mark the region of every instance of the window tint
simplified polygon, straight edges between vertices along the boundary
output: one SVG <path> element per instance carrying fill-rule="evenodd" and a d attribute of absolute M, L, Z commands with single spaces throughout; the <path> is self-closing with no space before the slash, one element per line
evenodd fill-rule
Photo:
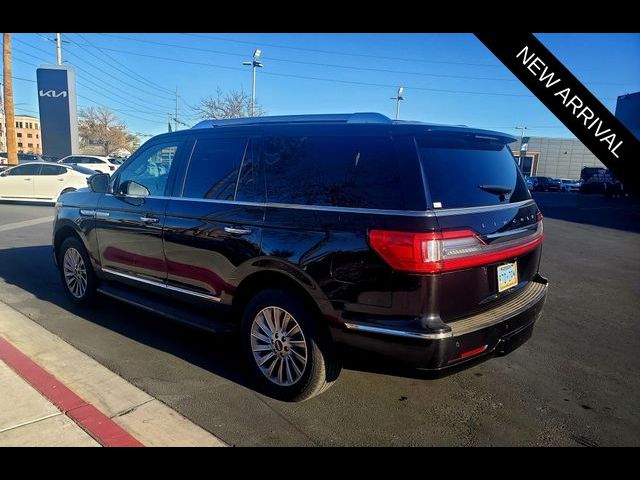
<path fill-rule="evenodd" d="M 389 137 L 357 136 L 283 136 L 281 137 L 264 137 L 261 157 L 265 170 L 268 202 L 314 205 L 365 208 L 396 209 L 406 208 L 400 175 L 392 141 Z"/>
<path fill-rule="evenodd" d="M 157 196 L 164 196 L 171 167 L 178 147 L 176 144 L 163 144 L 150 147 L 144 151 L 120 172 L 116 193 L 121 194 L 144 196 L 150 195 Z"/>
<path fill-rule="evenodd" d="M 67 164 L 78 163 L 79 161 L 79 157 L 71 156 L 72 157 L 65 158 L 62 162 L 62 163 Z"/>
<path fill-rule="evenodd" d="M 100 159 L 93 157 L 84 157 L 84 161 L 85 160 L 83 163 L 99 164 L 103 164 L 106 162 L 101 159 Z"/>
<path fill-rule="evenodd" d="M 245 151 L 247 143 L 247 138 L 204 138 L 197 141 L 190 160 L 183 192 L 183 197 L 228 200 L 233 200 L 235 196 L 236 183 L 238 178 L 238 173 Z"/>
<path fill-rule="evenodd" d="M 39 173 L 41 165 L 37 164 L 26 164 L 14 168 L 8 171 L 8 175 L 36 175 Z"/>
<path fill-rule="evenodd" d="M 510 149 L 500 142 L 489 139 L 480 139 L 473 135 L 440 135 L 432 134 L 417 139 L 432 201 L 435 208 L 452 208 L 494 205 L 504 203 L 511 203 L 529 199 L 530 195 Z"/>
<path fill-rule="evenodd" d="M 67 172 L 67 168 L 64 168 L 66 167 L 55 165 L 42 165 L 42 168 L 40 172 L 40 175 L 61 175 Z"/>

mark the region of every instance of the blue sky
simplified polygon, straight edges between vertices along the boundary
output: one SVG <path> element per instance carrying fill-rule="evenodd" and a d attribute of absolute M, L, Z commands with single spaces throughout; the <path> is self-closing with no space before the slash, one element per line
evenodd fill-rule
<path fill-rule="evenodd" d="M 528 125 L 528 135 L 563 137 L 573 135 L 471 34 L 207 34 L 63 33 L 63 58 L 77 69 L 79 106 L 106 105 L 115 110 L 132 131 L 151 135 L 167 131 L 167 112 L 175 110 L 175 88 L 179 94 L 179 118 L 190 125 L 197 121 L 189 107 L 218 88 L 251 90 L 251 71 L 241 61 L 249 60 L 255 48 L 261 48 L 264 68 L 258 71 L 257 98 L 269 115 L 375 111 L 394 117 L 395 111 L 394 95 L 399 84 L 405 87 L 405 100 L 401 105 L 401 119 L 440 123 L 463 124 L 515 133 L 515 125 Z M 640 90 L 640 34 L 538 34 L 538 38 L 613 112 L 618 95 Z M 55 47 L 52 33 L 13 34 L 16 113 L 37 114 L 36 65 L 55 62 Z"/>

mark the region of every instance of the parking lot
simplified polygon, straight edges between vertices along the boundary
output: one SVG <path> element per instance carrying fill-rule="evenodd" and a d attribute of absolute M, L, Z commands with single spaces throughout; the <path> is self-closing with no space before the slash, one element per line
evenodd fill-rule
<path fill-rule="evenodd" d="M 119 375 L 231 445 L 580 445 L 589 446 L 640 445 L 640 324 L 637 319 L 640 299 L 640 202 L 628 199 L 613 199 L 569 193 L 540 193 L 535 195 L 545 217 L 545 240 L 541 272 L 551 282 L 547 304 L 530 341 L 508 356 L 488 360 L 450 376 L 434 378 L 385 361 L 352 353 L 346 357 L 343 373 L 335 386 L 322 395 L 300 404 L 283 403 L 264 396 L 247 387 L 239 355 L 231 337 L 200 333 L 105 298 L 96 310 L 77 309 L 65 298 L 50 252 L 53 207 L 0 203 L 0 301 L 7 303 Z"/>

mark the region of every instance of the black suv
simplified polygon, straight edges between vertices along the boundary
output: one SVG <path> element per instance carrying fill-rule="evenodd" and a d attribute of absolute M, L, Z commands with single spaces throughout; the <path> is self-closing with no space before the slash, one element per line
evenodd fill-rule
<path fill-rule="evenodd" d="M 88 190 L 64 194 L 57 205 L 53 241 L 55 256 L 67 294 L 74 302 L 87 306 L 98 292 L 210 331 L 238 331 L 246 359 L 260 390 L 279 398 L 298 401 L 320 393 L 336 379 L 340 370 L 339 344 L 384 354 L 422 369 L 443 370 L 483 356 L 507 353 L 528 339 L 546 298 L 547 282 L 538 273 L 543 235 L 541 215 L 508 148 L 513 136 L 464 127 L 393 121 L 374 112 L 349 115 L 305 115 L 201 122 L 191 129 L 157 136 L 138 149 L 111 177 L 102 173 L 90 177 Z"/>

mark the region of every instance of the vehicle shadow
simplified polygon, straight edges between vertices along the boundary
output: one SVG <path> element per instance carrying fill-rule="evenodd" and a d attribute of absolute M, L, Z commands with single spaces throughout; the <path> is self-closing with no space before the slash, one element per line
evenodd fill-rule
<path fill-rule="evenodd" d="M 634 197 L 608 198 L 600 194 L 583 194 L 575 192 L 534 192 L 532 195 L 539 207 L 544 217 L 597 226 L 640 233 L 640 198 Z"/>
<path fill-rule="evenodd" d="M 34 246 L 0 249 L 0 276 L 6 283 L 16 286 L 40 299 L 83 319 L 150 347 L 166 352 L 216 375 L 251 389 L 258 390 L 245 370 L 238 338 L 232 334 L 215 334 L 184 325 L 136 308 L 119 301 L 99 296 L 97 306 L 90 308 L 81 308 L 72 303 L 64 293 L 60 278 L 52 258 L 51 245 Z M 461 368 L 441 373 L 434 373 L 418 370 L 388 359 L 364 351 L 340 348 L 344 369 L 353 370 L 418 379 L 434 379 L 454 373 Z M 44 325 L 50 330 L 73 344 L 73 339 L 69 333 L 72 328 L 63 322 L 39 319 L 36 315 L 32 315 L 33 319 Z M 466 368 L 480 361 L 462 367 Z"/>

